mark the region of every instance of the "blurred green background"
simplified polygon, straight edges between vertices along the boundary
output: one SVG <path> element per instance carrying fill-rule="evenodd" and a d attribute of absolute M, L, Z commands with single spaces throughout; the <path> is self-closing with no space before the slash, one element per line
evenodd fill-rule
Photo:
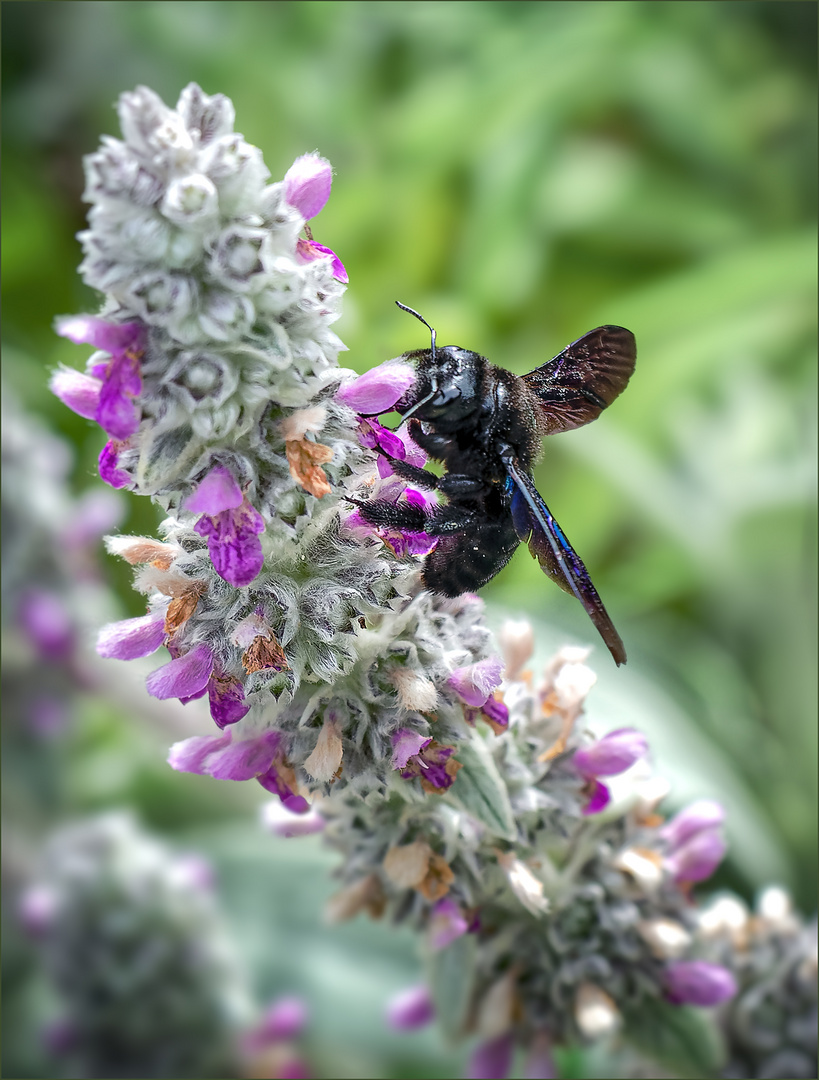
<path fill-rule="evenodd" d="M 542 647 L 570 639 L 597 644 L 592 660 L 601 677 L 589 713 L 600 726 L 631 722 L 649 731 L 660 771 L 673 775 L 676 798 L 722 797 L 731 815 L 732 854 L 717 880 L 749 896 L 773 874 L 792 888 L 802 909 L 814 911 L 816 870 L 816 5 L 809 2 L 339 2 L 3 3 L 3 377 L 22 405 L 75 447 L 74 492 L 92 485 L 102 434 L 49 396 L 47 374 L 60 361 L 82 368 L 86 354 L 52 335 L 53 316 L 98 306 L 75 273 L 84 218 L 82 160 L 104 133 L 119 135 L 113 104 L 121 92 L 146 83 L 172 105 L 189 80 L 234 100 L 238 130 L 261 149 L 275 179 L 302 153 L 318 149 L 336 168 L 332 199 L 313 226 L 315 237 L 341 254 L 351 279 L 338 331 L 350 350 L 342 360 L 359 372 L 426 341 L 419 325 L 393 307 L 396 298 L 420 310 L 445 342 L 471 347 L 518 373 L 532 369 L 590 328 L 608 322 L 629 326 L 638 339 L 638 365 L 626 394 L 593 426 L 549 440 L 535 476 L 540 490 L 586 563 L 629 650 L 629 668 L 616 672 L 578 605 L 547 582 L 524 548 L 484 593 L 493 617 L 525 614 L 543 624 Z M 225 898 L 261 994 L 296 988 L 313 996 L 316 1065 L 349 1055 L 351 1075 L 457 1075 L 459 1056 L 442 1057 L 433 1035 L 399 1039 L 382 1032 L 378 1002 L 414 978 L 411 938 L 362 922 L 332 935 L 314 925 L 329 890 L 326 857 L 312 841 L 273 842 L 247 821 L 262 794 L 168 772 L 162 734 L 146 730 L 103 700 L 85 698 L 58 744 L 14 743 L 11 755 L 44 755 L 48 804 L 6 798 L 5 815 L 28 837 L 62 816 L 119 803 L 135 805 L 150 825 L 208 850 L 223 870 Z M 123 615 L 142 613 L 120 567 L 105 566 Z M 132 497 L 123 531 L 155 530 L 155 511 Z M 94 758 L 117 761 L 116 784 Z"/>

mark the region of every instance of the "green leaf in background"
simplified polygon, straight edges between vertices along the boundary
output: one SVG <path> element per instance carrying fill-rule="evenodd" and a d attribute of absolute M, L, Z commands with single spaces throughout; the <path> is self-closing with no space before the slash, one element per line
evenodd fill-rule
<path fill-rule="evenodd" d="M 477 947 L 475 936 L 467 933 L 457 938 L 444 948 L 429 953 L 426 965 L 428 986 L 435 1006 L 436 1018 L 443 1032 L 449 1039 L 454 1040 L 463 1034 L 470 1004 L 469 994 L 472 983 Z"/>
<path fill-rule="evenodd" d="M 707 1011 L 689 1006 L 680 1006 L 657 1000 L 643 1005 L 638 1012 L 625 1014 L 624 1037 L 650 1059 L 670 1070 L 675 1076 L 697 1078 L 716 1076 L 725 1056 L 720 1035 Z"/>
<path fill-rule="evenodd" d="M 515 840 L 516 832 L 513 813 L 507 789 L 492 759 L 488 749 L 480 737 L 475 737 L 468 743 L 461 744 L 457 751 L 457 760 L 464 766 L 458 772 L 456 785 L 451 789 L 447 797 L 471 814 L 495 835 L 510 841 Z"/>

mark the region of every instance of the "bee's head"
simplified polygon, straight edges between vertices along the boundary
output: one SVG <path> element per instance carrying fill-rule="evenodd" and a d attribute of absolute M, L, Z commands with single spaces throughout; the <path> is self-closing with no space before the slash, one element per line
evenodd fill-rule
<path fill-rule="evenodd" d="M 402 420 L 412 416 L 422 420 L 440 420 L 457 421 L 471 414 L 475 409 L 480 391 L 482 365 L 487 363 L 480 355 L 457 346 L 436 347 L 436 332 L 419 313 L 397 301 L 398 306 L 412 314 L 427 326 L 431 334 L 430 350 L 420 350 L 407 354 L 405 358 L 417 361 L 418 377 L 411 391 L 397 407 L 404 407 Z"/>

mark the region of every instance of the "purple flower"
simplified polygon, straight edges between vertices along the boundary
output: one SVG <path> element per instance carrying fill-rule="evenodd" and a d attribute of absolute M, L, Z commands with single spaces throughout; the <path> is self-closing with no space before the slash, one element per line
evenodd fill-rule
<path fill-rule="evenodd" d="M 392 769 L 403 769 L 407 767 L 409 759 L 417 754 L 433 740 L 411 730 L 400 728 L 391 736 L 393 748 Z"/>
<path fill-rule="evenodd" d="M 312 240 L 299 237 L 296 247 L 297 256 L 304 262 L 309 262 L 322 257 L 330 257 L 333 276 L 339 281 L 344 284 L 348 283 L 349 277 L 342 262 L 333 250 Z"/>
<path fill-rule="evenodd" d="M 402 778 L 407 779 L 420 778 L 425 791 L 437 793 L 446 790 L 453 784 L 458 770 L 463 766 L 450 756 L 456 751 L 454 747 L 441 745 L 434 740 L 429 740 L 416 755 L 409 757 L 406 768 L 401 771 Z"/>
<path fill-rule="evenodd" d="M 379 475 L 383 480 L 395 474 L 390 462 L 385 454 L 392 458 L 402 461 L 407 458 L 407 450 L 405 444 L 397 434 L 374 420 L 361 417 L 359 421 L 359 439 L 362 445 L 371 449 L 379 449 L 385 452 L 377 455 L 377 467 Z"/>
<path fill-rule="evenodd" d="M 392 535 L 382 537 L 387 545 L 391 548 L 397 557 L 412 556 L 424 556 L 430 553 L 437 545 L 438 537 L 432 537 L 425 532 L 403 530 Z"/>
<path fill-rule="evenodd" d="M 465 712 L 466 721 L 473 725 L 477 719 L 482 718 L 492 729 L 497 736 L 508 730 L 509 720 L 509 709 L 498 695 L 490 695 L 481 708 L 467 708 Z"/>
<path fill-rule="evenodd" d="M 44 885 L 33 885 L 26 889 L 21 895 L 18 907 L 18 915 L 25 932 L 32 938 L 36 939 L 44 937 L 48 932 L 53 924 L 59 908 L 59 898 L 53 889 Z"/>
<path fill-rule="evenodd" d="M 293 1039 L 299 1035 L 307 1022 L 308 1012 L 305 1002 L 300 998 L 293 996 L 279 998 L 269 1005 L 260 1023 L 251 1035 L 260 1047 L 269 1044 Z"/>
<path fill-rule="evenodd" d="M 435 1011 L 428 989 L 422 985 L 408 988 L 392 996 L 388 1002 L 385 1012 L 386 1021 L 391 1028 L 400 1031 L 410 1031 L 426 1026 L 434 1019 Z"/>
<path fill-rule="evenodd" d="M 480 1044 L 471 1055 L 467 1072 L 468 1080 L 503 1080 L 508 1076 L 511 1069 L 514 1049 L 514 1033 L 510 1031 Z"/>
<path fill-rule="evenodd" d="M 261 543 L 257 536 L 265 530 L 264 520 L 245 498 L 238 508 L 225 510 L 213 516 L 204 513 L 194 527 L 194 531 L 207 539 L 209 555 L 215 570 L 225 581 L 237 588 L 248 585 L 258 576 L 264 561 Z"/>
<path fill-rule="evenodd" d="M 43 659 L 50 661 L 62 661 L 67 659 L 73 649 L 75 632 L 73 622 L 61 598 L 54 593 L 39 589 L 29 589 L 21 599 L 17 615 L 18 625 Z"/>
<path fill-rule="evenodd" d="M 69 368 L 61 368 L 52 377 L 49 384 L 52 392 L 68 407 L 77 414 L 87 419 L 95 419 L 98 411 L 102 384 L 100 380 Z"/>
<path fill-rule="evenodd" d="M 611 800 L 611 795 L 607 786 L 595 779 L 591 779 L 586 784 L 587 801 L 583 808 L 582 812 L 584 816 L 588 816 L 599 813 L 608 806 Z"/>
<path fill-rule="evenodd" d="M 266 732 L 254 738 L 232 742 L 232 736 L 229 732 L 219 736 L 195 736 L 174 744 L 169 751 L 168 762 L 175 770 L 213 776 L 217 779 L 243 780 L 252 779 L 265 773 L 269 768 L 277 751 L 281 736 L 275 732 Z"/>
<path fill-rule="evenodd" d="M 329 198 L 332 180 L 332 169 L 331 164 L 317 154 L 306 154 L 298 158 L 285 175 L 284 182 L 285 200 L 300 212 L 305 221 L 311 220 L 322 210 Z M 307 229 L 308 237 L 299 239 L 297 243 L 297 254 L 305 263 L 321 257 L 331 257 L 333 277 L 345 284 L 349 279 L 345 268 L 333 250 L 315 242 Z"/>
<path fill-rule="evenodd" d="M 133 482 L 131 477 L 126 471 L 118 469 L 118 455 L 122 442 L 115 440 L 109 440 L 104 446 L 98 458 L 98 470 L 101 479 L 115 489 L 123 488 Z"/>
<path fill-rule="evenodd" d="M 701 881 L 709 877 L 721 862 L 726 850 L 726 844 L 720 833 L 715 829 L 704 829 L 676 848 L 663 862 L 678 884 Z"/>
<path fill-rule="evenodd" d="M 169 751 L 167 760 L 173 769 L 207 776 L 207 763 L 211 757 L 230 745 L 232 733 L 228 732 L 220 736 L 195 736 L 173 744 Z"/>
<path fill-rule="evenodd" d="M 278 796 L 283 807 L 293 814 L 304 815 L 310 811 L 310 805 L 304 797 L 297 794 L 295 789 L 296 785 L 295 775 L 292 766 L 288 765 L 280 755 L 276 755 L 269 768 L 264 772 L 256 776 L 257 780 L 264 789 Z"/>
<path fill-rule="evenodd" d="M 675 1004 L 690 1004 L 700 1006 L 714 1006 L 733 997 L 737 991 L 737 983 L 732 973 L 724 967 L 704 961 L 677 961 L 666 967 L 663 980 L 665 992 L 668 999 Z"/>
<path fill-rule="evenodd" d="M 500 657 L 492 656 L 468 666 L 455 669 L 447 681 L 447 685 L 453 689 L 465 704 L 475 707 L 483 707 L 492 692 L 501 682 L 504 664 Z"/>
<path fill-rule="evenodd" d="M 183 500 L 182 508 L 193 513 L 203 513 L 213 517 L 226 510 L 236 509 L 242 505 L 243 499 L 242 491 L 229 469 L 221 464 L 213 468 L 203 479 L 194 491 Z"/>
<path fill-rule="evenodd" d="M 239 679 L 233 676 L 219 675 L 213 672 L 207 684 L 211 716 L 220 729 L 237 722 L 245 716 L 250 708 L 245 699 L 243 685 Z"/>
<path fill-rule="evenodd" d="M 144 329 L 139 322 L 112 323 L 95 316 L 81 315 L 71 315 L 56 319 L 56 330 L 58 335 L 66 338 L 76 344 L 88 344 L 99 350 L 113 354 L 144 349 Z"/>
<path fill-rule="evenodd" d="M 725 816 L 724 808 L 714 800 L 703 799 L 696 801 L 682 810 L 661 828 L 660 834 L 672 850 L 677 847 L 699 832 L 716 828 L 724 822 Z"/>
<path fill-rule="evenodd" d="M 610 802 L 611 796 L 608 787 L 599 781 L 596 777 L 616 775 L 631 767 L 649 749 L 645 735 L 633 729 L 623 728 L 612 732 L 588 746 L 576 750 L 572 760 L 577 772 L 587 780 L 586 789 L 588 798 L 582 812 L 587 816 L 601 812 Z"/>
<path fill-rule="evenodd" d="M 138 364 L 144 351 L 144 328 L 138 322 L 111 323 L 94 316 L 78 315 L 59 319 L 56 325 L 57 333 L 76 343 L 87 343 L 110 354 L 110 360 L 93 365 L 92 374 L 101 380 L 97 405 L 92 418 L 114 439 L 125 440 L 138 429 L 141 417 L 141 410 L 136 400 L 142 391 L 142 380 Z M 83 390 L 76 379 L 72 381 L 58 375 L 52 382 L 52 388 L 72 409 L 77 405 L 86 411 L 75 410 L 86 416 L 91 402 L 92 387 L 87 384 Z"/>
<path fill-rule="evenodd" d="M 343 523 L 348 528 L 358 530 L 367 535 L 375 535 L 394 552 L 397 557 L 402 557 L 407 555 L 424 556 L 434 549 L 438 541 L 438 537 L 432 537 L 425 532 L 392 529 L 384 527 L 375 527 L 364 520 L 359 511 L 356 510 L 346 516 Z"/>
<path fill-rule="evenodd" d="M 299 211 L 306 221 L 314 218 L 323 208 L 329 199 L 332 181 L 332 167 L 328 161 L 317 154 L 306 154 L 297 158 L 284 177 L 284 186 L 285 200 Z"/>
<path fill-rule="evenodd" d="M 96 650 L 101 657 L 129 660 L 150 655 L 162 645 L 166 636 L 164 626 L 164 611 L 144 616 L 107 624 L 101 628 L 98 636 Z"/>
<path fill-rule="evenodd" d="M 281 737 L 278 732 L 268 731 L 254 738 L 234 742 L 208 759 L 206 772 L 217 779 L 244 780 L 253 779 L 266 773 L 269 769 L 278 749 Z"/>
<path fill-rule="evenodd" d="M 446 947 L 469 930 L 469 925 L 460 908 L 451 898 L 444 898 L 436 903 L 432 911 L 429 926 L 429 945 L 434 951 L 438 951 Z"/>
<path fill-rule="evenodd" d="M 104 383 L 100 393 L 100 402 L 95 419 L 111 437 L 121 440 L 126 439 L 138 429 L 141 416 L 141 411 L 138 404 L 134 399 L 141 393 L 142 387 L 138 355 L 127 353 L 112 358 L 108 366 Z"/>
<path fill-rule="evenodd" d="M 573 759 L 574 766 L 581 775 L 587 778 L 616 775 L 631 767 L 649 749 L 645 735 L 633 729 L 623 728 L 610 733 L 589 746 L 580 749 L 575 752 Z"/>
<path fill-rule="evenodd" d="M 392 360 L 381 364 L 341 387 L 336 395 L 336 399 L 364 416 L 376 416 L 391 409 L 415 382 L 415 371 L 410 365 L 398 360 Z"/>
<path fill-rule="evenodd" d="M 725 854 L 726 844 L 719 830 L 725 816 L 724 808 L 715 800 L 698 800 L 682 810 L 661 829 L 660 834 L 667 844 L 669 849 L 665 859 L 666 868 L 678 883 L 701 881 L 710 876 L 719 864 Z"/>
<path fill-rule="evenodd" d="M 214 659 L 212 650 L 203 642 L 154 671 L 147 677 L 146 685 L 150 695 L 162 700 L 170 698 L 189 698 L 205 691 L 213 669 Z"/>

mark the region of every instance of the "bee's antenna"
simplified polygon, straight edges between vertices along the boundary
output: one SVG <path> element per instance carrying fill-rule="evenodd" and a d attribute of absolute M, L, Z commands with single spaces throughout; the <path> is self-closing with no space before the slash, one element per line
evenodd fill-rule
<path fill-rule="evenodd" d="M 438 386 L 434 384 L 431 392 L 419 401 L 404 413 L 400 415 L 399 426 L 405 422 L 419 408 L 434 398 L 438 392 Z"/>
<path fill-rule="evenodd" d="M 434 362 L 436 355 L 436 331 L 430 325 L 417 311 L 398 301 L 395 301 L 398 307 L 414 316 L 426 326 L 431 331 L 431 347 L 432 361 Z"/>

